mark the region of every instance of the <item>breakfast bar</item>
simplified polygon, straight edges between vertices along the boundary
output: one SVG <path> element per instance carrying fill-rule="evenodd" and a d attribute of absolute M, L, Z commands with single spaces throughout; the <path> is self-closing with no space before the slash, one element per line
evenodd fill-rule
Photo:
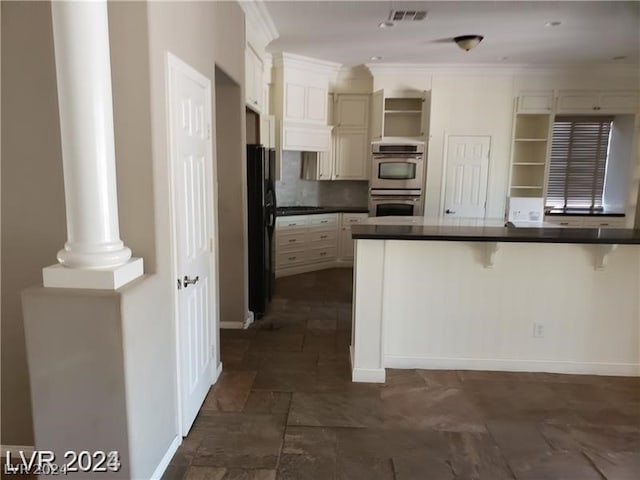
<path fill-rule="evenodd" d="M 498 222 L 446 224 L 424 220 L 419 222 L 354 225 L 351 232 L 356 246 L 354 273 L 353 328 L 351 347 L 352 380 L 356 382 L 385 382 L 385 368 L 491 370 L 637 376 L 640 372 L 640 229 L 570 229 L 554 227 L 523 228 L 507 227 Z"/>

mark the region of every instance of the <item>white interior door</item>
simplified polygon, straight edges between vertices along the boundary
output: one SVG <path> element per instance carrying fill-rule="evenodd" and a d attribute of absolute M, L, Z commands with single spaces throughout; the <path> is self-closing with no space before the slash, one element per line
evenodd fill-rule
<path fill-rule="evenodd" d="M 447 146 L 447 165 L 445 187 L 444 215 L 448 217 L 481 218 L 485 216 L 489 158 L 490 136 L 449 136 Z"/>
<path fill-rule="evenodd" d="M 212 245 L 214 216 L 212 214 L 213 178 L 211 138 L 211 85 L 209 80 L 173 56 L 169 56 L 169 104 L 173 199 L 173 220 L 175 231 L 174 253 L 176 273 L 177 331 L 179 398 L 182 435 L 187 434 L 213 381 L 216 369 L 214 360 L 215 324 L 213 293 L 217 276 L 212 274 Z"/>

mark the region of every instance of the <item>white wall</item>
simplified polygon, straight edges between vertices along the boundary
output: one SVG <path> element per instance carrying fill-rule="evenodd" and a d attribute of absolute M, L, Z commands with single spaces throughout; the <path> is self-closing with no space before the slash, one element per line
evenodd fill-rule
<path fill-rule="evenodd" d="M 66 236 L 62 167 L 50 6 L 48 2 L 1 2 L 2 20 L 2 121 L 2 294 L 1 364 L 2 368 L 2 418 L 1 441 L 3 445 L 34 445 L 31 404 L 20 293 L 26 287 L 40 284 L 42 280 L 42 267 L 56 263 L 56 252 L 63 246 Z"/>
<path fill-rule="evenodd" d="M 452 135 L 482 135 L 491 137 L 486 216 L 490 218 L 501 218 L 504 213 L 509 168 L 513 101 L 513 79 L 509 76 L 435 76 L 432 78 L 429 152 L 427 170 L 425 216 L 430 217 L 440 216 L 442 212 L 441 197 L 443 193 L 443 176 L 445 169 L 447 138 Z"/>
<path fill-rule="evenodd" d="M 129 340 L 148 332 L 149 343 L 127 343 L 127 395 L 131 448 L 132 471 L 135 477 L 148 479 L 172 441 L 177 437 L 175 331 L 173 299 L 175 284 L 171 271 L 165 71 L 166 53 L 170 51 L 213 80 L 215 67 L 220 66 L 239 86 L 244 84 L 244 16 L 236 2 L 109 2 L 118 190 L 122 239 L 137 256 L 143 256 L 147 274 L 121 307 Z M 65 242 L 64 198 L 50 9 L 48 2 L 2 2 L 2 117 L 13 119 L 2 124 L 2 445 L 30 445 L 34 443 L 20 295 L 21 290 L 41 282 L 41 268 L 55 262 L 55 255 Z M 240 305 L 239 311 L 246 311 L 246 273 L 241 256 L 231 272 L 240 277 L 241 287 L 230 294 L 229 301 Z M 244 163 L 244 108 L 238 101 L 238 154 L 227 161 Z M 243 198 L 244 191 L 235 189 L 234 198 Z M 242 217 L 230 219 L 242 224 Z"/>

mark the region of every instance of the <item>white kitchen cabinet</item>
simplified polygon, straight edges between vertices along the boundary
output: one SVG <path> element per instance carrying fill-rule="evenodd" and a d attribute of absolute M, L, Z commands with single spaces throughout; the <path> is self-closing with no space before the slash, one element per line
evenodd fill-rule
<path fill-rule="evenodd" d="M 598 91 L 576 90 L 560 90 L 558 94 L 556 105 L 556 114 L 578 114 L 585 113 L 608 114 L 631 114 L 639 112 L 639 96 L 637 91 Z"/>
<path fill-rule="evenodd" d="M 368 218 L 368 213 L 342 213 L 342 217 L 340 230 L 339 249 L 338 255 L 341 260 L 346 261 L 353 261 L 354 257 L 354 242 L 352 238 L 351 226 L 362 223 Z"/>
<path fill-rule="evenodd" d="M 303 161 L 302 178 L 308 180 L 367 180 L 369 175 L 368 169 L 370 152 L 369 135 L 369 95 L 353 94 L 335 94 L 333 104 L 333 115 L 329 117 L 329 121 L 334 123 L 331 151 L 303 152 Z"/>
<path fill-rule="evenodd" d="M 368 135 L 366 130 L 343 130 L 339 129 L 336 133 L 334 143 L 335 170 L 334 177 L 337 180 L 367 180 L 369 175 L 368 169 L 369 161 L 369 142 Z"/>
<path fill-rule="evenodd" d="M 305 180 L 333 180 L 333 154 L 332 149 L 328 151 L 314 152 L 302 152 L 302 173 L 301 178 Z"/>
<path fill-rule="evenodd" d="M 428 121 L 427 92 L 408 92 L 392 96 L 386 96 L 384 90 L 378 90 L 372 95 L 371 114 L 371 136 L 373 140 L 396 137 L 405 138 L 411 138 L 424 142 L 427 134 Z"/>
<path fill-rule="evenodd" d="M 370 96 L 365 94 L 337 94 L 335 97 L 335 104 L 334 114 L 335 116 L 334 125 L 341 129 L 361 129 L 368 130 L 369 126 L 369 114 Z"/>
<path fill-rule="evenodd" d="M 263 85 L 263 62 L 250 45 L 247 43 L 245 51 L 245 92 L 246 104 L 259 113 L 263 111 L 263 94 L 264 90 Z"/>
<path fill-rule="evenodd" d="M 276 276 L 280 277 L 333 267 L 348 266 L 352 265 L 354 247 L 350 229 L 351 225 L 363 222 L 368 217 L 367 213 L 333 213 L 329 214 L 315 214 L 278 217 L 276 221 L 275 243 L 276 247 L 275 260 Z"/>
<path fill-rule="evenodd" d="M 328 126 L 328 98 L 330 78 L 336 75 L 339 65 L 337 64 L 286 53 L 282 53 L 274 57 L 274 109 L 276 116 L 285 122 L 290 122 L 321 126 Z"/>
<path fill-rule="evenodd" d="M 276 247 L 275 260 L 276 276 L 299 273 L 325 268 L 330 264 L 332 265 L 337 260 L 339 214 L 333 212 L 332 214 L 302 215 L 282 217 L 276 219 L 275 243 Z"/>
<path fill-rule="evenodd" d="M 357 130 L 339 130 L 334 134 L 333 145 L 331 151 L 303 152 L 302 157 L 303 162 L 302 171 L 302 178 L 306 180 L 368 180 L 369 172 L 369 140 L 367 131 Z"/>
<path fill-rule="evenodd" d="M 317 152 L 330 150 L 332 145 L 331 127 L 315 127 L 297 123 L 291 124 L 283 121 L 282 127 L 280 143 L 282 150 L 303 151 L 308 151 Z"/>
<path fill-rule="evenodd" d="M 545 222 L 565 227 L 584 228 L 625 228 L 626 224 L 625 217 L 593 216 L 582 216 L 560 215 L 545 215 Z"/>
<path fill-rule="evenodd" d="M 530 114 L 540 113 L 547 114 L 552 112 L 553 108 L 553 99 L 554 101 L 553 91 L 549 90 L 542 91 L 521 91 L 517 99 L 516 113 L 532 113 Z"/>

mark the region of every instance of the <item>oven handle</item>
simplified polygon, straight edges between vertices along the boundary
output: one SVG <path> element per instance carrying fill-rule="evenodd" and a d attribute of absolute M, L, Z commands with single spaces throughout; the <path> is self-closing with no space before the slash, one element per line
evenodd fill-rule
<path fill-rule="evenodd" d="M 416 202 L 420 201 L 420 197 L 406 196 L 372 196 L 371 199 L 372 202 L 384 200 L 384 201 L 391 200 L 395 201 L 398 200 Z"/>
<path fill-rule="evenodd" d="M 411 160 L 422 161 L 424 157 L 421 155 L 417 156 L 413 155 L 405 156 L 396 154 L 392 155 L 384 154 L 385 155 L 377 154 L 373 154 L 373 160 L 392 160 L 397 159 L 401 161 Z"/>

